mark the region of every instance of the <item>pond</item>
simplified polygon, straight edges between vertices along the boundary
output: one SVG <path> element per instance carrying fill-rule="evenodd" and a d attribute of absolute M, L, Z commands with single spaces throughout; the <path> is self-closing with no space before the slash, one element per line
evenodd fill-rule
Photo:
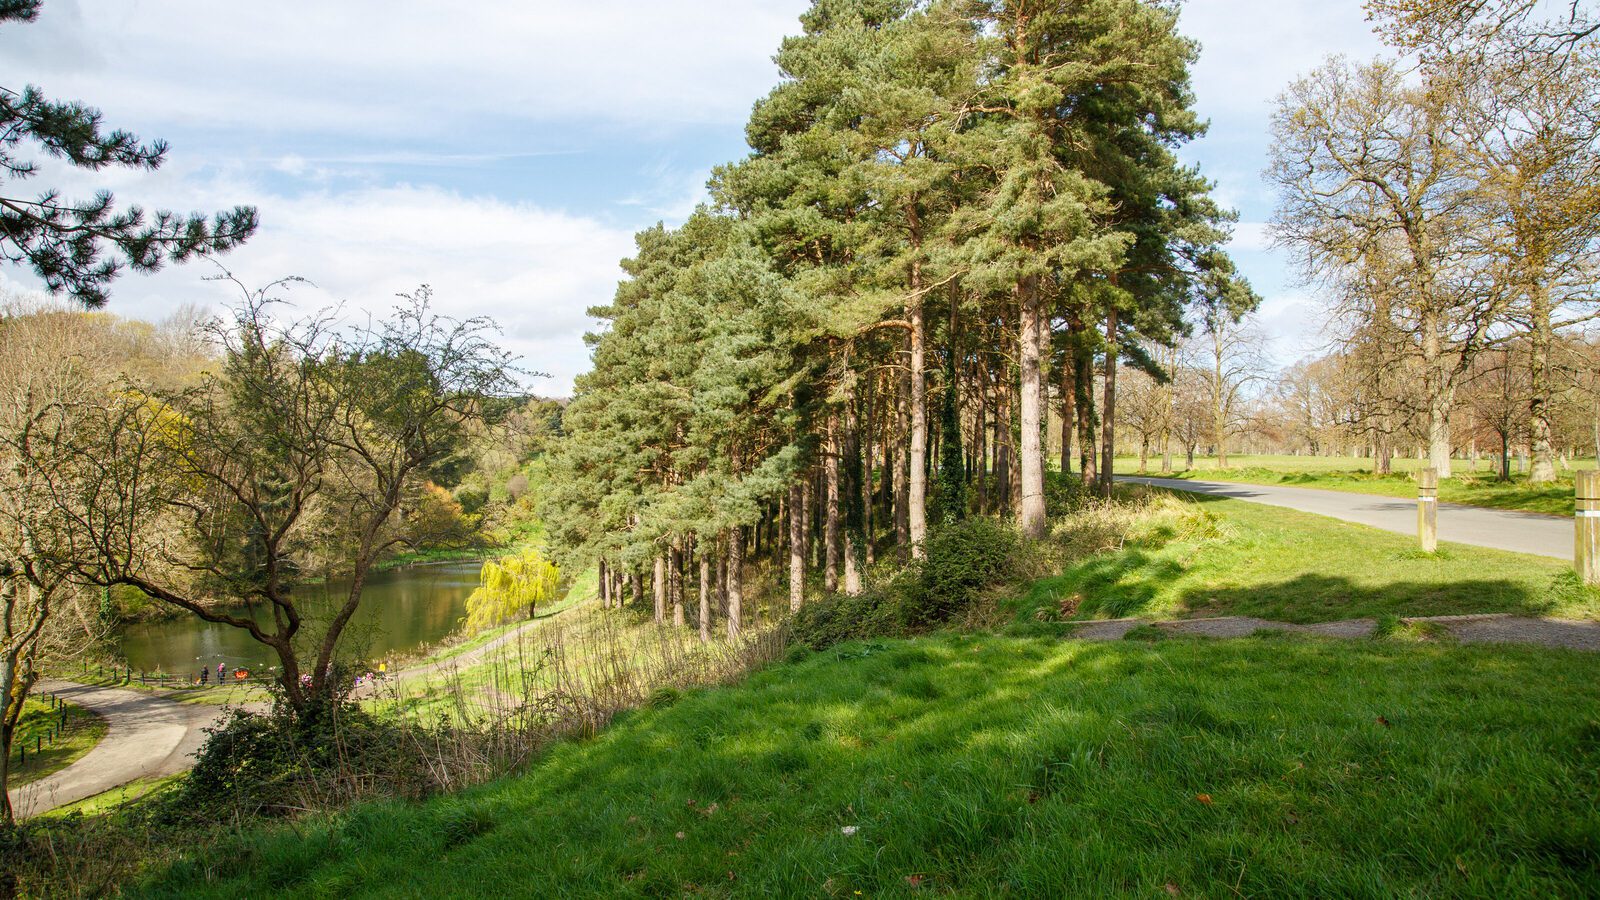
<path fill-rule="evenodd" d="M 369 578 L 359 607 L 346 632 L 341 645 L 362 651 L 367 658 L 378 659 L 394 651 L 406 651 L 440 640 L 455 630 L 465 613 L 465 600 L 479 584 L 481 561 L 465 561 L 417 566 L 374 573 Z M 118 645 L 128 664 L 136 671 L 197 674 L 203 665 L 214 675 L 219 662 L 230 669 L 242 666 L 258 672 L 277 665 L 276 653 L 257 642 L 241 629 L 207 622 L 187 613 L 177 618 L 127 626 L 118 638 Z M 320 637 L 325 623 L 344 600 L 348 581 L 300 586 L 296 591 L 296 603 L 309 623 L 304 629 Z M 270 622 L 270 613 L 261 612 L 260 621 Z"/>

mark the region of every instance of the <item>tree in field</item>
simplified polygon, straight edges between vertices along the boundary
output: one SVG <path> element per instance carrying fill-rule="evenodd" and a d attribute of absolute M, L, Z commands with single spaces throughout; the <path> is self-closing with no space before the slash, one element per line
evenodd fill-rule
<path fill-rule="evenodd" d="M 111 166 L 154 171 L 165 161 L 167 147 L 162 141 L 146 145 L 128 131 L 103 129 L 100 112 L 79 103 L 50 100 L 37 87 L 27 86 L 18 91 L 0 86 L 0 192 L 0 259 L 29 266 L 53 294 L 65 293 L 88 308 L 105 305 L 108 285 L 124 267 L 151 272 L 168 262 L 179 263 L 199 255 L 229 251 L 250 237 L 258 226 L 255 208 L 241 206 L 210 219 L 198 214 L 181 215 L 161 210 L 149 216 L 137 205 L 118 210 L 111 194 L 103 191 L 87 202 L 65 201 L 52 189 L 30 199 L 16 196 L 6 187 L 38 174 L 38 163 L 17 154 L 24 142 L 35 145 L 43 154 L 93 172 Z M 43 0 L 8 0 L 0 3 L 0 24 L 35 21 Z"/>
<path fill-rule="evenodd" d="M 480 574 L 481 585 L 467 599 L 467 628 L 471 631 L 480 631 L 512 620 L 518 617 L 533 618 L 537 604 L 549 602 L 555 598 L 561 579 L 560 570 L 537 550 L 529 550 L 519 555 L 486 562 Z"/>
<path fill-rule="evenodd" d="M 1487 257 L 1476 243 L 1486 222 L 1476 174 L 1465 151 L 1472 138 L 1463 134 L 1463 85 L 1441 79 L 1414 86 L 1389 62 L 1358 65 L 1333 61 L 1289 87 L 1274 118 L 1271 178 L 1280 188 L 1274 222 L 1275 240 L 1298 255 L 1307 278 L 1329 284 L 1344 307 L 1338 312 L 1350 328 L 1403 348 L 1417 360 L 1426 418 L 1430 464 L 1447 478 L 1451 468 L 1451 419 L 1456 393 L 1475 356 L 1489 343 L 1506 307 L 1506 293 L 1495 285 Z"/>
<path fill-rule="evenodd" d="M 1249 294 L 1234 284 L 1218 292 L 1216 301 L 1203 307 L 1201 323 L 1202 333 L 1195 347 L 1204 359 L 1200 361 L 1208 400 L 1208 425 L 1219 468 L 1228 467 L 1227 445 L 1229 438 L 1242 430 L 1246 419 L 1246 399 L 1251 387 L 1264 379 L 1267 367 L 1262 348 L 1262 333 L 1239 311 L 1256 306 Z"/>
<path fill-rule="evenodd" d="M 1496 276 L 1512 296 L 1506 312 L 1507 323 L 1526 338 L 1529 389 L 1527 415 L 1531 462 L 1530 480 L 1538 484 L 1556 479 L 1551 420 L 1558 390 L 1555 354 L 1559 338 L 1595 318 L 1600 299 L 1600 142 L 1600 48 L 1590 43 L 1574 47 L 1566 57 L 1565 78 L 1550 78 L 1530 65 L 1481 65 L 1470 70 L 1479 77 L 1472 114 L 1480 125 L 1472 131 L 1482 136 L 1468 149 L 1482 173 L 1482 193 L 1493 223 L 1486 230 L 1498 261 Z"/>
<path fill-rule="evenodd" d="M 454 321 L 431 314 L 426 286 L 374 331 L 337 329 L 327 314 L 282 323 L 273 318 L 273 289 L 250 292 L 215 337 L 224 352 L 220 367 L 190 390 L 117 395 L 117 427 L 103 429 L 101 444 L 74 459 L 100 487 L 71 525 L 73 577 L 101 585 L 126 585 L 211 622 L 240 629 L 276 653 L 284 700 L 296 715 L 308 715 L 338 699 L 340 684 L 335 664 L 344 630 L 361 602 L 367 577 L 384 554 L 408 541 L 403 513 L 427 487 L 430 469 L 453 454 L 487 399 L 508 392 L 512 384 L 504 354 L 489 342 L 486 320 Z M 328 621 L 308 621 L 294 591 L 312 553 L 337 555 L 337 571 L 351 580 L 344 598 Z M 55 505 L 72 510 L 76 501 L 63 495 Z"/>

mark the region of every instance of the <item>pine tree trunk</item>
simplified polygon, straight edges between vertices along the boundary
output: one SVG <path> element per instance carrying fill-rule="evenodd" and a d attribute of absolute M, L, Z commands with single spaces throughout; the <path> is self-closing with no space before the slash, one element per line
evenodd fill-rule
<path fill-rule="evenodd" d="M 872 401 L 876 393 L 869 388 L 864 398 L 860 425 L 858 429 L 862 442 L 863 474 L 860 490 L 862 503 L 864 558 L 868 567 L 874 564 L 874 465 L 873 452 L 874 422 L 873 418 L 875 411 Z"/>
<path fill-rule="evenodd" d="M 1020 392 L 1020 505 L 1019 526 L 1024 536 L 1034 539 L 1042 538 L 1046 530 L 1043 469 L 1044 459 L 1041 437 L 1044 406 L 1041 355 L 1040 351 L 1042 330 L 1046 327 L 1036 280 L 1030 276 L 1017 287 L 1020 311 L 1019 346 Z"/>
<path fill-rule="evenodd" d="M 804 599 L 805 555 L 804 505 L 807 492 L 802 484 L 797 484 L 791 487 L 789 494 L 789 533 L 790 537 L 789 564 L 789 596 L 791 612 L 796 612 L 800 609 Z"/>
<path fill-rule="evenodd" d="M 907 500 L 908 534 L 913 559 L 925 558 L 928 448 L 926 389 L 926 337 L 923 305 L 920 295 L 910 307 L 910 414 L 909 479 Z M 913 263 L 913 291 L 921 290 L 920 264 Z"/>
<path fill-rule="evenodd" d="M 635 570 L 630 576 L 630 599 L 632 603 L 636 608 L 642 605 L 644 592 L 642 574 Z"/>
<path fill-rule="evenodd" d="M 654 560 L 654 565 L 652 586 L 654 605 L 654 622 L 659 625 L 664 624 L 667 598 L 666 571 L 666 561 L 664 556 L 658 554 Z"/>
<path fill-rule="evenodd" d="M 711 638 L 711 595 L 712 589 L 711 562 L 708 548 L 703 548 L 699 554 L 699 598 L 698 619 L 700 640 L 707 644 Z"/>
<path fill-rule="evenodd" d="M 909 377 L 902 377 L 897 399 L 897 432 L 895 444 L 895 466 L 896 472 L 894 502 L 895 527 L 899 560 L 904 562 L 910 559 L 909 501 L 908 486 L 910 475 L 908 438 L 911 418 Z"/>
<path fill-rule="evenodd" d="M 988 438 L 989 430 L 990 390 L 988 374 L 980 363 L 976 370 L 979 401 L 975 431 L 976 448 L 973 456 L 974 476 L 977 487 L 977 509 L 980 514 L 987 515 L 991 511 L 989 489 L 989 445 Z"/>
<path fill-rule="evenodd" d="M 838 437 L 838 416 L 830 416 L 824 466 L 825 488 L 824 572 L 824 590 L 830 594 L 838 591 L 838 577 L 841 558 L 840 541 L 840 507 Z"/>
<path fill-rule="evenodd" d="M 685 623 L 684 595 L 685 593 L 684 578 L 685 557 L 682 537 L 675 537 L 671 546 L 669 568 L 669 591 L 672 607 L 673 625 L 681 629 Z"/>
<path fill-rule="evenodd" d="M 1063 353 L 1059 374 L 1060 406 L 1060 471 L 1063 477 L 1070 474 L 1076 411 L 1075 368 L 1073 364 L 1071 335 L 1069 336 L 1068 349 Z"/>
<path fill-rule="evenodd" d="M 1095 433 L 1097 422 L 1097 412 L 1093 397 L 1093 385 L 1094 377 L 1092 353 L 1085 349 L 1075 349 L 1077 375 L 1074 381 L 1077 411 L 1077 429 L 1079 446 L 1081 479 L 1086 488 L 1094 486 L 1098 481 L 1095 445 Z"/>
<path fill-rule="evenodd" d="M 742 571 L 744 550 L 742 528 L 735 527 L 727 532 L 727 628 L 730 639 L 738 639 L 742 628 Z"/>
<path fill-rule="evenodd" d="M 600 590 L 600 599 L 603 609 L 609 609 L 611 604 L 611 590 L 610 575 L 604 559 L 598 561 L 598 582 Z"/>
<path fill-rule="evenodd" d="M 1114 465 L 1116 405 L 1116 379 L 1119 362 L 1118 355 L 1119 326 L 1117 309 L 1113 306 L 1107 313 L 1106 324 L 1106 344 L 1104 386 L 1104 397 L 1102 405 L 1102 445 L 1099 477 L 1100 481 L 1100 490 L 1103 496 L 1110 497 L 1112 492 Z"/>

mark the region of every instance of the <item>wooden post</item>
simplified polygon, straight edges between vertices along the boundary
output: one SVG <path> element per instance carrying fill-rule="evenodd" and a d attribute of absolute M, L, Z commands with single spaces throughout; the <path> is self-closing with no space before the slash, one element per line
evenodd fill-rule
<path fill-rule="evenodd" d="M 1586 585 L 1600 584 L 1600 471 L 1580 471 L 1575 474 L 1576 493 L 1575 516 L 1575 568 Z"/>
<path fill-rule="evenodd" d="M 1437 552 L 1437 507 L 1439 479 L 1437 468 L 1425 468 L 1419 471 L 1418 521 L 1420 542 L 1422 551 L 1428 553 Z"/>

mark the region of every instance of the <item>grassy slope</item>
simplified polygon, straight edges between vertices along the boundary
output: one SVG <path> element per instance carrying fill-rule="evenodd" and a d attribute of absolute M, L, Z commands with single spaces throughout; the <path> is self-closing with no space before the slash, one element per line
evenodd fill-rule
<path fill-rule="evenodd" d="M 48 733 L 61 722 L 61 710 L 52 710 L 44 699 L 30 698 L 26 703 L 13 744 L 10 787 L 19 787 L 63 769 L 89 752 L 106 735 L 107 725 L 100 716 L 83 707 L 71 703 L 64 704 L 66 715 L 66 730 L 51 743 Z M 18 750 L 26 750 L 27 762 L 24 767 L 17 768 Z M 41 736 L 44 740 L 42 751 L 34 752 Z"/>
<path fill-rule="evenodd" d="M 1146 617 L 1174 618 L 1192 615 L 1246 615 L 1302 623 L 1387 615 L 1434 615 L 1505 612 L 1587 619 L 1600 618 L 1597 595 L 1578 586 L 1569 566 L 1556 560 L 1449 543 L 1439 555 L 1422 555 L 1409 537 L 1318 516 L 1241 501 L 1179 495 L 1191 514 L 1155 519 L 1119 551 L 1071 564 L 1061 576 L 1039 580 L 1018 604 L 1022 620 L 1033 621 L 1037 611 L 1057 609 L 1064 598 L 1081 598 L 1076 618 Z"/>
<path fill-rule="evenodd" d="M 230 897 L 261 894 L 384 896 L 494 895 L 512 885 L 529 897 L 660 894 L 894 896 L 929 890 L 973 896 L 1164 896 L 1168 886 L 1185 895 L 1575 895 L 1600 890 L 1600 722 L 1600 656 L 1524 649 L 1316 641 L 1279 636 L 1229 642 L 1061 643 L 1040 639 L 954 637 L 844 647 L 762 671 L 741 686 L 698 693 L 668 708 L 643 711 L 588 742 L 559 745 L 524 776 L 421 804 L 384 803 L 331 819 L 247 833 L 175 867 L 134 894 Z"/>
<path fill-rule="evenodd" d="M 1414 472 L 1423 462 L 1412 459 L 1394 461 L 1395 474 L 1380 477 L 1371 473 L 1371 461 L 1345 457 L 1329 458 L 1257 455 L 1230 457 L 1230 467 L 1220 470 L 1213 460 L 1197 460 L 1196 468 L 1164 475 L 1159 473 L 1159 460 L 1152 460 L 1147 475 L 1160 477 L 1299 487 L 1408 498 L 1416 496 Z M 1549 485 L 1531 485 L 1522 477 L 1514 476 L 1511 482 L 1499 484 L 1482 464 L 1474 474 L 1464 462 L 1454 478 L 1442 481 L 1439 497 L 1446 502 L 1559 515 L 1572 514 L 1575 488 L 1570 473 Z M 1118 458 L 1115 469 L 1120 474 L 1134 474 L 1138 468 L 1136 459 Z M 1593 460 L 1574 463 L 1579 468 L 1594 468 Z"/>

